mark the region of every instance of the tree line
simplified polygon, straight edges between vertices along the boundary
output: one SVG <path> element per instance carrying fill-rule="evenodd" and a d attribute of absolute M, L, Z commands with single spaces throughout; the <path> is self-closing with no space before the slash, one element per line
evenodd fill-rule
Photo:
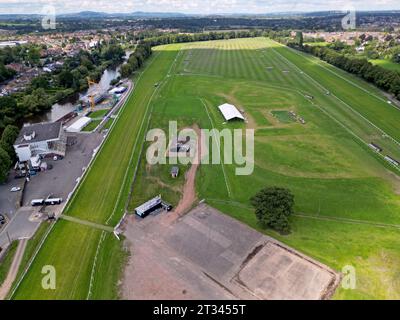
<path fill-rule="evenodd" d="M 151 44 L 146 42 L 140 42 L 136 47 L 134 51 L 130 56 L 128 59 L 127 63 L 123 64 L 121 67 L 121 75 L 124 79 L 125 78 L 129 77 L 131 75 L 142 66 L 145 61 L 152 53 Z"/>
<path fill-rule="evenodd" d="M 238 30 L 240 31 L 217 32 L 189 33 L 175 33 L 167 34 L 155 37 L 151 37 L 143 40 L 153 46 L 176 43 L 182 43 L 204 41 L 221 40 L 225 40 L 239 38 L 248 38 L 255 37 L 268 36 L 269 31 L 259 30 Z"/>
<path fill-rule="evenodd" d="M 19 133 L 18 127 L 12 125 L 8 125 L 5 129 L 2 134 L 0 141 L 0 183 L 6 181 L 9 170 L 15 160 L 15 153 L 13 145 Z"/>
<path fill-rule="evenodd" d="M 154 32 L 146 31 L 135 35 L 134 38 L 138 43 L 133 54 L 129 58 L 127 63 L 121 66 L 121 75 L 124 79 L 128 77 L 142 66 L 143 62 L 152 54 L 152 47 L 162 45 L 177 43 L 183 43 L 203 41 L 235 39 L 236 38 L 245 38 L 267 36 L 289 35 L 291 33 L 285 32 L 283 33 L 270 30 L 269 31 L 263 30 L 239 30 L 241 31 L 218 32 L 196 33 L 191 34 L 189 33 L 174 33 L 162 34 L 158 32 Z"/>
<path fill-rule="evenodd" d="M 287 45 L 291 47 L 313 55 L 343 70 L 356 75 L 375 85 L 379 88 L 393 94 L 396 98 L 400 99 L 400 73 L 396 71 L 386 69 L 380 66 L 374 65 L 364 58 L 358 58 L 346 55 L 326 47 L 314 46 L 310 46 L 306 45 L 302 46 L 293 42 L 289 42 Z"/>
<path fill-rule="evenodd" d="M 122 47 L 116 44 L 106 44 L 97 48 L 90 52 L 82 50 L 75 56 L 66 58 L 62 67 L 51 73 L 45 73 L 33 79 L 27 88 L 22 92 L 12 94 L 4 97 L 0 97 L 0 134 L 8 124 L 13 124 L 20 125 L 23 120 L 33 115 L 40 114 L 49 110 L 53 104 L 65 98 L 88 88 L 88 77 L 94 81 L 99 81 L 105 69 L 111 66 L 122 62 L 125 52 Z"/>

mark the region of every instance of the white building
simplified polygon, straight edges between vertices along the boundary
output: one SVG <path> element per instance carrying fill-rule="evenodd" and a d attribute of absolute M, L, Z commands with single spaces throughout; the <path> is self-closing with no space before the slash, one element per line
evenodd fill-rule
<path fill-rule="evenodd" d="M 66 138 L 63 131 L 61 123 L 57 122 L 52 123 L 41 123 L 23 127 L 20 132 L 14 144 L 14 148 L 20 162 L 29 161 L 31 158 L 36 156 L 57 155 L 65 156 L 66 146 Z"/>
<path fill-rule="evenodd" d="M 68 132 L 71 132 L 76 133 L 81 132 L 83 128 L 87 126 L 92 120 L 90 117 L 83 117 L 79 119 L 65 130 Z"/>
<path fill-rule="evenodd" d="M 238 119 L 245 120 L 245 119 L 241 113 L 239 111 L 234 105 L 228 104 L 227 103 L 218 107 L 221 112 L 223 115 L 226 121 L 229 121 L 234 119 Z"/>

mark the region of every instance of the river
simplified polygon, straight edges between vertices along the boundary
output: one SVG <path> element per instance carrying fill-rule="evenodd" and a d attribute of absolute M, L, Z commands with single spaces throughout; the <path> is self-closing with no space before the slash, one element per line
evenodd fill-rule
<path fill-rule="evenodd" d="M 96 85 L 91 85 L 87 91 L 77 94 L 62 102 L 53 105 L 50 111 L 41 115 L 37 115 L 29 118 L 25 122 L 31 124 L 43 122 L 53 122 L 59 119 L 70 112 L 75 110 L 79 100 L 86 100 L 89 94 L 103 93 L 109 90 L 111 81 L 119 77 L 120 75 L 120 67 L 115 68 L 110 68 L 105 70 L 98 84 Z M 132 52 L 128 50 L 124 58 L 126 64 L 126 62 Z"/>

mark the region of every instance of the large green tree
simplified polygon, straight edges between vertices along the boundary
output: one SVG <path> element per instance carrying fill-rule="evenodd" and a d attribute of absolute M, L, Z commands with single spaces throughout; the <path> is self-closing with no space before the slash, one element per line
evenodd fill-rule
<path fill-rule="evenodd" d="M 255 213 L 260 224 L 265 228 L 269 227 L 281 233 L 286 234 L 290 232 L 289 216 L 293 214 L 294 198 L 293 194 L 287 189 L 276 187 L 267 187 L 258 192 L 251 200 L 252 205 L 255 207 Z"/>
<path fill-rule="evenodd" d="M 0 145 L 8 154 L 11 160 L 15 160 L 15 151 L 13 146 L 16 139 L 18 137 L 19 131 L 18 127 L 17 127 L 13 125 L 8 125 L 3 132 L 0 143 Z"/>
<path fill-rule="evenodd" d="M 12 123 L 16 120 L 19 115 L 17 109 L 17 103 L 16 101 L 13 97 L 7 96 L 3 97 L 0 97 L 0 130 L 4 128 L 9 122 L 10 118 Z"/>
<path fill-rule="evenodd" d="M 7 152 L 0 146 L 0 183 L 5 182 L 7 178 L 9 170 L 12 164 L 12 162 Z"/>
<path fill-rule="evenodd" d="M 302 47 L 304 42 L 303 32 L 299 31 L 296 34 L 296 41 L 299 46 Z"/>

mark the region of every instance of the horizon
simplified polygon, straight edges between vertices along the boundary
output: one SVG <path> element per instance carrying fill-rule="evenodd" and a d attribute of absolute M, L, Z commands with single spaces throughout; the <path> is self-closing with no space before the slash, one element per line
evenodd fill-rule
<path fill-rule="evenodd" d="M 0 15 L 10 15 L 15 14 L 19 15 L 42 14 L 51 6 L 55 9 L 57 15 L 72 14 L 76 14 L 89 11 L 92 12 L 110 14 L 129 14 L 137 12 L 149 13 L 172 14 L 210 15 L 214 14 L 229 15 L 241 14 L 244 15 L 264 15 L 282 13 L 306 13 L 332 11 L 346 11 L 350 10 L 363 11 L 389 11 L 400 10 L 400 3 L 396 0 L 357 0 L 350 2 L 343 0 L 327 0 L 322 3 L 318 0 L 304 0 L 300 1 L 292 0 L 222 0 L 218 1 L 214 0 L 193 0 L 189 2 L 184 0 L 120 0 L 117 11 L 115 4 L 105 0 L 89 1 L 72 0 L 65 2 L 58 0 L 39 0 L 35 1 L 25 0 L 0 0 Z"/>
<path fill-rule="evenodd" d="M 62 12 L 56 14 L 59 15 L 76 15 L 84 13 L 88 13 L 110 15 L 120 15 L 143 14 L 172 14 L 194 16 L 203 16 L 222 15 L 220 16 L 229 15 L 273 15 L 296 14 L 310 14 L 314 13 L 337 12 L 341 12 L 345 13 L 345 10 L 337 10 L 333 9 L 331 10 L 320 10 L 298 11 L 276 11 L 255 13 L 253 12 L 229 12 L 207 13 L 188 12 L 178 11 L 146 11 L 140 10 L 129 12 L 109 12 L 93 10 L 84 10 L 80 11 Z M 400 12 L 400 8 L 396 9 L 377 10 L 356 10 L 356 12 Z M 17 16 L 32 15 L 43 15 L 43 13 L 1 13 L 0 11 L 0 16 L 13 15 Z"/>

